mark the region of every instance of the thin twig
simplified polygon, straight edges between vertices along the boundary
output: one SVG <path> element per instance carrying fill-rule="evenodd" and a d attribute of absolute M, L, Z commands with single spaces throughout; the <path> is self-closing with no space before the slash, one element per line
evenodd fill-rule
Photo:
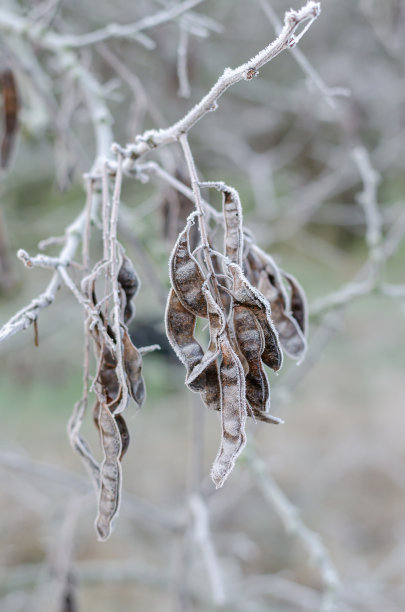
<path fill-rule="evenodd" d="M 135 144 L 127 146 L 122 152 L 129 162 L 129 166 L 137 159 L 156 147 L 178 140 L 182 134 L 186 133 L 203 117 L 209 112 L 216 110 L 219 99 L 228 88 L 242 80 L 250 80 L 257 75 L 260 68 L 273 59 L 285 49 L 294 47 L 303 35 L 320 14 L 320 4 L 311 0 L 298 11 L 288 11 L 285 15 L 284 26 L 280 34 L 276 39 L 247 62 L 234 69 L 227 68 L 207 94 L 181 119 L 169 128 L 157 130 L 149 130 L 138 136 L 135 140 Z M 308 22 L 299 35 L 294 37 L 294 33 L 304 22 Z"/>
<path fill-rule="evenodd" d="M 263 462 L 251 451 L 248 457 L 248 466 L 262 495 L 281 520 L 287 533 L 292 534 L 298 538 L 308 553 L 312 561 L 318 568 L 323 587 L 323 593 L 322 612 L 337 610 L 338 594 L 340 587 L 340 582 L 337 572 L 319 535 L 310 530 L 304 523 L 300 517 L 298 511 L 291 503 L 271 476 L 266 470 Z"/>

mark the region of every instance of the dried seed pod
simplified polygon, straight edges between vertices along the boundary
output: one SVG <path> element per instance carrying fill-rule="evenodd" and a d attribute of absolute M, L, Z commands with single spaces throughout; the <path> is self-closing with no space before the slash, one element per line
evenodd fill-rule
<path fill-rule="evenodd" d="M 122 415 L 120 414 L 115 416 L 115 421 L 119 430 L 121 438 L 121 453 L 119 458 L 120 462 L 127 451 L 129 446 L 130 438 L 129 432 L 125 421 Z"/>
<path fill-rule="evenodd" d="M 205 299 L 201 289 L 204 282 L 204 275 L 198 262 L 191 252 L 189 241 L 189 233 L 194 221 L 196 214 L 193 213 L 188 219 L 186 226 L 179 236 L 173 250 L 169 260 L 169 272 L 172 285 L 182 305 L 195 315 L 203 318 L 207 318 L 207 308 Z"/>
<path fill-rule="evenodd" d="M 262 267 L 258 271 L 255 286 L 258 286 L 261 274 L 264 269 L 267 273 L 271 284 L 274 288 L 274 297 L 272 296 L 271 302 L 277 296 L 284 310 L 289 312 L 289 297 L 284 286 L 280 269 L 273 258 L 269 254 L 265 252 L 256 245 L 252 245 L 251 254 L 253 258 L 256 258 L 257 262 L 261 262 Z M 273 314 L 273 305 L 271 308 Z"/>
<path fill-rule="evenodd" d="M 223 211 L 225 223 L 224 248 L 226 255 L 230 261 L 242 267 L 243 240 L 242 219 L 242 209 L 238 193 L 233 188 L 225 187 L 223 195 Z"/>
<path fill-rule="evenodd" d="M 187 377 L 193 369 L 203 358 L 204 352 L 201 346 L 195 338 L 194 333 L 196 321 L 196 316 L 183 306 L 173 288 L 169 293 L 165 316 L 166 328 L 167 336 L 171 345 L 177 356 L 186 368 L 187 372 Z M 200 391 L 198 384 L 190 383 L 189 388 L 195 391 Z"/>
<path fill-rule="evenodd" d="M 113 404 L 119 403 L 118 402 L 120 391 L 120 387 L 116 372 L 117 363 L 116 359 L 108 348 L 104 346 L 101 352 L 98 371 L 97 381 L 101 387 L 101 395 L 112 411 L 113 411 Z"/>
<path fill-rule="evenodd" d="M 306 337 L 308 325 L 308 305 L 306 295 L 303 288 L 294 276 L 283 271 L 282 273 L 288 282 L 291 288 L 291 311 L 292 315 L 297 322 L 302 332 Z"/>
<path fill-rule="evenodd" d="M 131 320 L 135 312 L 135 308 L 131 302 L 138 292 L 140 287 L 140 280 L 130 259 L 124 254 L 122 254 L 122 263 L 119 270 L 117 279 L 119 284 L 124 292 L 125 298 L 123 306 L 124 316 L 124 322 L 127 323 Z"/>
<path fill-rule="evenodd" d="M 18 112 L 19 108 L 18 95 L 16 83 L 13 73 L 10 69 L 5 69 L 0 76 L 0 81 L 2 90 L 3 104 L 3 136 L 1 144 L 0 165 L 2 169 L 6 168 L 10 160 L 11 155 L 18 128 Z"/>
<path fill-rule="evenodd" d="M 282 353 L 277 334 L 272 322 L 269 303 L 261 293 L 251 285 L 244 275 L 240 267 L 234 264 L 230 263 L 228 267 L 233 279 L 233 297 L 236 304 L 240 304 L 251 308 L 263 332 L 265 345 L 262 355 L 262 361 L 275 371 L 279 370 L 282 364 Z"/>
<path fill-rule="evenodd" d="M 225 333 L 221 335 L 220 342 L 222 361 L 220 367 L 221 403 L 222 438 L 220 448 L 211 470 L 211 477 L 217 489 L 221 487 L 232 470 L 236 459 L 246 444 L 245 425 L 247 415 L 245 394 L 246 394 L 244 374 L 242 366 Z"/>
<path fill-rule="evenodd" d="M 203 294 L 206 300 L 209 323 L 210 341 L 208 349 L 204 354 L 201 360 L 192 370 L 188 375 L 186 379 L 186 384 L 199 384 L 199 380 L 204 387 L 204 382 L 202 378 L 205 375 L 206 369 L 213 365 L 219 355 L 219 346 L 218 339 L 220 335 L 224 331 L 226 323 L 224 314 L 222 310 L 215 301 L 210 292 L 205 282 L 202 288 Z"/>
<path fill-rule="evenodd" d="M 210 341 L 208 348 L 201 360 L 193 369 L 188 376 L 185 383 L 192 389 L 200 389 L 201 398 L 208 409 L 213 410 L 220 410 L 220 390 L 219 375 L 217 361 L 220 352 L 219 341 L 219 337 L 225 328 L 226 322 L 224 313 L 220 306 L 216 303 L 209 290 L 205 281 L 202 289 L 207 303 L 207 310 L 209 319 Z"/>
<path fill-rule="evenodd" d="M 270 391 L 267 376 L 262 365 L 261 358 L 264 348 L 264 334 L 255 316 L 249 308 L 241 305 L 235 305 L 233 313 L 233 318 L 236 337 L 239 346 L 242 353 L 246 359 L 248 366 L 248 371 L 246 375 L 246 399 L 253 410 L 269 412 L 270 407 Z"/>
<path fill-rule="evenodd" d="M 111 413 L 109 409 L 105 404 L 101 404 L 99 419 L 99 426 L 101 442 L 104 454 L 104 459 L 101 466 L 100 475 L 100 490 L 98 508 L 98 514 L 96 520 L 96 529 L 100 540 L 105 540 L 110 536 L 112 522 L 119 510 L 121 487 L 121 466 L 119 460 L 122 454 L 122 450 L 121 433 L 114 417 Z"/>
<path fill-rule="evenodd" d="M 124 369 L 128 380 L 128 387 L 130 394 L 138 406 L 141 408 L 145 400 L 146 391 L 145 390 L 145 384 L 141 373 L 142 371 L 142 358 L 140 353 L 136 347 L 133 344 L 127 330 L 125 328 L 122 336 L 123 358 Z"/>
<path fill-rule="evenodd" d="M 281 294 L 278 290 L 271 282 L 267 271 L 262 271 L 258 284 L 258 288 L 271 303 L 271 311 L 272 319 L 279 335 L 280 342 L 285 351 L 292 357 L 296 359 L 300 359 L 304 356 L 306 349 L 306 341 L 295 319 L 285 311 L 285 302 Z"/>

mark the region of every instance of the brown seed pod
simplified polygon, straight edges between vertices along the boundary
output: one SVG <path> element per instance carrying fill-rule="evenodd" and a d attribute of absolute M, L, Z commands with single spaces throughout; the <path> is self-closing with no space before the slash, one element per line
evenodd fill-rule
<path fill-rule="evenodd" d="M 250 256 L 257 261 L 257 265 L 261 264 L 261 268 L 258 268 L 255 285 L 258 286 L 258 285 L 262 271 L 265 270 L 274 289 L 274 297 L 277 295 L 284 310 L 289 312 L 289 297 L 284 286 L 280 270 L 274 259 L 267 253 L 254 244 L 251 248 Z"/>
<path fill-rule="evenodd" d="M 122 455 L 122 449 L 121 434 L 116 421 L 109 409 L 105 404 L 101 404 L 100 409 L 99 422 L 99 426 L 101 442 L 104 454 L 104 459 L 101 466 L 100 475 L 100 489 L 98 507 L 98 514 L 96 520 L 96 530 L 100 540 L 106 540 L 109 536 L 111 532 L 111 524 L 119 509 L 121 488 L 121 469 L 120 458 Z"/>
<path fill-rule="evenodd" d="M 204 352 L 201 346 L 195 338 L 194 333 L 196 321 L 196 316 L 183 306 L 173 288 L 169 293 L 165 316 L 166 328 L 167 336 L 171 345 L 177 356 L 186 368 L 187 372 L 186 378 L 197 364 L 203 359 Z M 190 383 L 189 388 L 195 391 L 201 391 L 198 380 L 194 383 Z"/>
<path fill-rule="evenodd" d="M 142 407 L 146 397 L 145 384 L 141 373 L 142 371 L 142 358 L 140 352 L 133 344 L 127 330 L 124 329 L 122 340 L 123 354 L 123 363 L 128 383 L 128 387 L 130 394 L 138 406 Z"/>
<path fill-rule="evenodd" d="M 0 165 L 2 169 L 6 168 L 10 160 L 12 151 L 18 128 L 18 113 L 19 107 L 17 85 L 12 71 L 8 68 L 3 70 L 0 76 L 0 81 L 2 90 L 3 104 L 3 135 L 1 144 Z"/>
<path fill-rule="evenodd" d="M 101 353 L 99 362 L 97 382 L 101 387 L 100 392 L 102 396 L 113 412 L 118 402 L 120 391 L 120 387 L 116 372 L 117 361 L 108 348 L 104 346 Z"/>
<path fill-rule="evenodd" d="M 208 349 L 204 354 L 201 360 L 192 370 L 188 375 L 186 379 L 186 384 L 198 384 L 198 380 L 199 378 L 204 386 L 202 378 L 205 374 L 207 368 L 211 366 L 216 360 L 220 352 L 218 339 L 220 334 L 224 331 L 226 322 L 224 314 L 222 310 L 215 301 L 208 289 L 205 282 L 202 289 L 206 302 L 209 321 L 210 341 Z"/>
<path fill-rule="evenodd" d="M 173 250 L 169 260 L 169 272 L 172 285 L 182 305 L 195 315 L 203 318 L 207 318 L 207 308 L 205 299 L 201 289 L 204 282 L 204 275 L 198 262 L 191 252 L 189 241 L 189 233 L 194 221 L 196 214 L 193 213 L 189 218 L 186 226 L 179 236 Z"/>
<path fill-rule="evenodd" d="M 221 487 L 232 470 L 236 459 L 246 444 L 245 425 L 247 413 L 246 408 L 246 394 L 244 372 L 242 366 L 225 333 L 220 337 L 220 345 L 222 356 L 220 368 L 221 407 L 222 437 L 220 448 L 211 470 L 211 477 L 217 489 Z"/>
<path fill-rule="evenodd" d="M 261 356 L 264 349 L 264 334 L 255 316 L 249 308 L 241 305 L 235 305 L 233 313 L 233 318 L 236 337 L 239 346 L 242 353 L 246 359 L 249 369 L 246 375 L 246 398 L 251 408 L 260 411 L 268 412 L 270 408 L 270 391 L 267 376 L 263 368 L 261 360 Z"/>
<path fill-rule="evenodd" d="M 121 438 L 121 448 L 122 446 L 121 453 L 119 458 L 120 462 L 127 451 L 129 446 L 130 438 L 129 432 L 125 421 L 122 415 L 119 414 L 115 416 L 115 421 L 119 430 Z"/>
<path fill-rule="evenodd" d="M 207 304 L 207 310 L 209 319 L 210 341 L 209 346 L 202 359 L 192 370 L 186 380 L 187 385 L 200 388 L 201 398 L 208 409 L 215 410 L 220 410 L 220 387 L 217 360 L 220 353 L 219 340 L 220 334 L 224 332 L 226 323 L 224 312 L 220 306 L 216 303 L 209 290 L 206 281 L 202 288 Z"/>
<path fill-rule="evenodd" d="M 242 209 L 238 193 L 233 188 L 225 187 L 223 195 L 223 211 L 225 223 L 224 248 L 226 255 L 230 261 L 242 267 L 243 240 L 242 219 Z"/>
<path fill-rule="evenodd" d="M 131 302 L 138 292 L 140 287 L 140 280 L 130 259 L 124 254 L 122 254 L 122 263 L 119 270 L 117 279 L 124 293 L 124 302 L 123 306 L 124 316 L 124 322 L 128 323 L 132 318 L 135 313 L 135 308 Z"/>
<path fill-rule="evenodd" d="M 292 315 L 297 322 L 305 337 L 307 335 L 308 321 L 308 305 L 306 295 L 303 288 L 294 276 L 283 271 L 282 273 L 288 282 L 291 288 L 291 311 Z"/>
<path fill-rule="evenodd" d="M 259 279 L 258 288 L 269 301 L 271 305 L 271 311 L 272 319 L 279 335 L 280 342 L 284 350 L 292 357 L 296 359 L 302 359 L 305 353 L 307 344 L 304 336 L 295 319 L 285 311 L 285 302 L 279 290 L 272 284 L 267 271 L 262 271 Z"/>
<path fill-rule="evenodd" d="M 262 361 L 275 371 L 279 370 L 282 364 L 282 353 L 277 334 L 272 322 L 269 303 L 261 293 L 251 285 L 244 275 L 240 267 L 231 263 L 227 266 L 233 278 L 233 296 L 235 304 L 239 304 L 249 307 L 255 315 L 264 335 L 265 346 L 262 355 Z"/>

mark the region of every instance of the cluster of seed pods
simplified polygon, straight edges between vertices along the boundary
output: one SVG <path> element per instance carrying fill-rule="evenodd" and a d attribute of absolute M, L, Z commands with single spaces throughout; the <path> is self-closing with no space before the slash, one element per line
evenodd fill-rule
<path fill-rule="evenodd" d="M 121 461 L 129 446 L 130 437 L 123 413 L 131 398 L 139 408 L 143 405 L 145 398 L 145 387 L 142 375 L 142 359 L 141 352 L 134 345 L 129 335 L 127 326 L 134 314 L 134 307 L 132 301 L 139 289 L 140 282 L 132 263 L 126 255 L 121 253 L 117 281 L 120 303 L 120 320 L 119 325 L 121 333 L 120 343 L 122 354 L 120 359 L 117 350 L 117 340 L 115 332 L 102 315 L 104 330 L 111 341 L 107 346 L 102 330 L 96 326 L 90 331 L 97 359 L 97 373 L 93 386 L 96 396 L 96 401 L 93 411 L 94 422 L 99 432 L 104 458 L 99 471 L 99 492 L 98 515 L 96 521 L 96 529 L 100 539 L 104 540 L 109 537 L 113 519 L 119 510 L 121 486 Z M 87 289 L 89 298 L 94 308 L 100 310 L 95 293 L 95 273 Z M 121 381 L 118 371 L 120 361 L 122 366 L 122 376 Z"/>
<path fill-rule="evenodd" d="M 248 416 L 256 420 L 277 424 L 280 420 L 270 414 L 270 387 L 264 364 L 276 372 L 282 365 L 284 349 L 288 355 L 298 360 L 303 358 L 306 348 L 306 298 L 301 286 L 292 276 L 279 270 L 273 259 L 259 248 L 243 229 L 241 204 L 237 191 L 220 183 L 223 195 L 224 253 L 215 252 L 211 244 L 202 244 L 192 251 L 190 244 L 190 231 L 198 215 L 195 211 L 189 216 L 185 227 L 178 236 L 169 261 L 171 287 L 166 308 L 166 330 L 171 345 L 186 369 L 185 383 L 190 390 L 199 393 L 206 407 L 221 413 L 222 435 L 220 447 L 212 467 L 211 476 L 217 488 L 221 487 L 234 467 L 235 461 L 246 443 L 245 423 Z M 207 319 L 210 339 L 208 347 L 205 351 L 196 337 L 197 318 Z M 290 288 L 288 293 L 285 287 L 284 280 Z"/>

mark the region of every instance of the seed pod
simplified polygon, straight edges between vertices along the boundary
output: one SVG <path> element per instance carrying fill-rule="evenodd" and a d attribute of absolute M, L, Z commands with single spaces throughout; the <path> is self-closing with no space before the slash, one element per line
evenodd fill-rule
<path fill-rule="evenodd" d="M 123 363 L 128 382 L 128 387 L 130 394 L 139 407 L 142 407 L 146 396 L 144 380 L 141 373 L 142 369 L 142 358 L 140 353 L 136 347 L 133 344 L 127 330 L 125 328 L 122 339 L 123 355 Z"/>
<path fill-rule="evenodd" d="M 271 282 L 267 271 L 262 271 L 258 284 L 258 288 L 271 303 L 271 309 L 272 319 L 279 335 L 280 342 L 285 351 L 292 357 L 296 359 L 301 359 L 305 354 L 307 343 L 295 319 L 285 311 L 285 302 L 281 294 L 275 286 Z"/>
<path fill-rule="evenodd" d="M 262 267 L 258 271 L 257 278 L 255 286 L 258 286 L 261 274 L 264 269 L 267 273 L 271 284 L 274 288 L 274 296 L 278 296 L 284 310 L 289 312 L 289 297 L 283 283 L 280 269 L 273 258 L 269 254 L 265 252 L 256 245 L 252 245 L 251 255 L 259 262 L 261 262 Z M 271 307 L 272 312 L 273 314 L 273 307 Z"/>
<path fill-rule="evenodd" d="M 291 288 L 291 311 L 292 315 L 297 322 L 304 335 L 306 337 L 308 325 L 308 307 L 306 295 L 303 288 L 294 276 L 283 271 L 282 273 L 288 282 Z"/>
<path fill-rule="evenodd" d="M 100 540 L 105 540 L 110 536 L 112 522 L 119 510 L 121 487 L 121 466 L 119 460 L 122 454 L 122 449 L 121 434 L 115 419 L 106 405 L 102 404 L 100 408 L 99 427 L 102 447 L 104 454 L 104 459 L 101 466 L 100 477 L 100 490 L 98 508 L 98 514 L 96 520 L 96 529 Z"/>
<path fill-rule="evenodd" d="M 205 299 L 201 289 L 204 282 L 204 276 L 200 266 L 196 259 L 191 253 L 189 241 L 189 233 L 195 218 L 195 214 L 191 214 L 189 218 L 186 226 L 179 236 L 173 250 L 169 260 L 169 272 L 172 285 L 179 299 L 183 306 L 196 316 L 207 318 L 207 308 Z"/>
<path fill-rule="evenodd" d="M 225 333 L 221 335 L 220 344 L 222 359 L 220 367 L 221 409 L 222 431 L 222 438 L 220 448 L 211 470 L 211 477 L 217 489 L 221 487 L 232 470 L 236 459 L 246 444 L 245 425 L 247 413 L 245 396 L 246 392 L 243 368 Z"/>
<path fill-rule="evenodd" d="M 173 288 L 169 293 L 165 316 L 166 328 L 167 336 L 171 345 L 177 356 L 186 368 L 187 372 L 186 378 L 203 357 L 204 352 L 201 346 L 195 338 L 194 333 L 196 321 L 196 316 L 183 306 Z M 190 383 L 189 388 L 195 391 L 200 391 L 198 383 Z"/>
<path fill-rule="evenodd" d="M 248 279 L 252 285 L 257 286 L 260 274 L 264 267 L 262 260 L 258 256 L 255 251 L 251 244 L 244 259 L 246 266 L 248 274 Z"/>
<path fill-rule="evenodd" d="M 249 368 L 246 377 L 246 398 L 251 408 L 260 411 L 269 411 L 270 405 L 270 393 L 268 380 L 261 361 L 261 356 L 264 349 L 264 334 L 255 316 L 249 308 L 241 305 L 236 305 L 233 312 L 235 333 L 238 344 L 242 353 L 245 357 Z"/>
<path fill-rule="evenodd" d="M 129 432 L 125 421 L 122 415 L 119 414 L 115 416 L 115 421 L 119 430 L 121 439 L 121 447 L 122 445 L 121 453 L 119 458 L 120 462 L 127 451 L 129 446 L 130 438 Z"/>
<path fill-rule="evenodd" d="M 219 336 L 224 331 L 226 323 L 225 317 L 223 312 L 211 295 L 205 281 L 202 288 L 207 304 L 207 310 L 209 319 L 210 341 L 209 346 L 207 350 L 199 363 L 195 366 L 186 379 L 186 384 L 191 388 L 199 388 L 202 400 L 208 409 L 215 410 L 220 410 L 220 387 L 217 360 L 220 352 L 219 341 Z"/>
<path fill-rule="evenodd" d="M 249 283 L 249 281 L 244 276 L 240 267 L 231 263 L 228 268 L 233 278 L 233 295 L 235 303 L 250 307 L 263 331 L 265 344 L 262 356 L 262 361 L 275 371 L 279 370 L 282 364 L 282 352 L 280 347 L 277 333 L 272 323 L 269 303 L 261 293 Z"/>
<path fill-rule="evenodd" d="M 124 322 L 127 323 L 131 320 L 135 312 L 135 308 L 131 302 L 138 292 L 140 287 L 140 280 L 130 259 L 124 254 L 122 254 L 122 263 L 117 278 L 125 296 L 123 307 L 124 315 Z"/>
<path fill-rule="evenodd" d="M 113 403 L 116 404 L 120 393 L 120 387 L 116 372 L 116 368 L 117 364 L 116 359 L 108 348 L 104 346 L 101 353 L 100 358 L 97 381 L 101 387 L 101 394 L 112 411 L 113 411 Z"/>
<path fill-rule="evenodd" d="M 3 136 L 1 145 L 0 164 L 1 168 L 6 168 L 10 160 L 11 155 L 18 127 L 18 113 L 19 107 L 17 87 L 13 73 L 10 69 L 5 69 L 0 76 L 0 80 L 2 89 L 3 105 Z"/>
<path fill-rule="evenodd" d="M 242 209 L 239 197 L 238 192 L 232 188 L 226 187 L 223 196 L 223 211 L 225 223 L 224 248 L 226 255 L 230 261 L 242 267 L 243 238 L 242 223 Z"/>
<path fill-rule="evenodd" d="M 220 334 L 224 331 L 226 322 L 224 314 L 222 310 L 215 301 L 208 289 L 205 282 L 202 288 L 203 294 L 206 300 L 209 321 L 210 341 L 208 348 L 201 360 L 192 370 L 188 375 L 186 379 L 186 384 L 198 384 L 198 379 L 200 379 L 204 387 L 204 384 L 202 378 L 205 374 L 206 369 L 211 366 L 218 356 L 220 350 L 218 340 Z"/>

